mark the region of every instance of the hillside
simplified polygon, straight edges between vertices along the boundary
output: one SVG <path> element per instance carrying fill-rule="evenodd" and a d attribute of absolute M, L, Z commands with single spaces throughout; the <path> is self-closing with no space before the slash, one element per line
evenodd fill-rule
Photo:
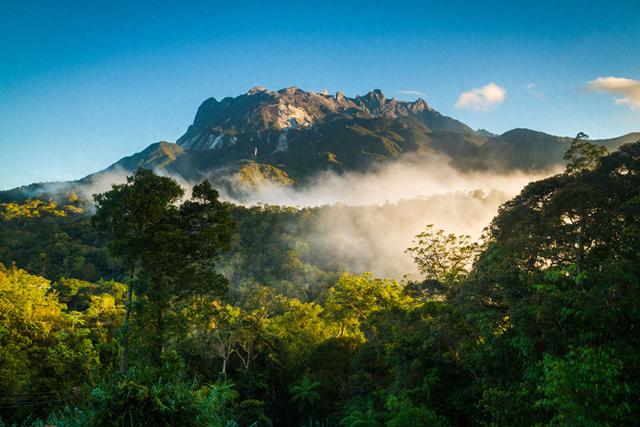
<path fill-rule="evenodd" d="M 67 425 L 71 426 L 230 425 L 304 425 L 310 418 L 315 425 L 377 425 L 472 426 L 635 425 L 638 411 L 640 293 L 636 292 L 640 273 L 640 141 L 599 159 L 593 168 L 560 174 L 528 184 L 517 196 L 507 201 L 486 228 L 486 245 L 425 226 L 407 251 L 419 274 L 417 280 L 398 281 L 361 270 L 398 260 L 376 254 L 399 234 L 378 219 L 384 209 L 400 224 L 433 209 L 434 200 L 423 201 L 423 213 L 410 208 L 416 201 L 390 206 L 364 208 L 365 217 L 378 222 L 372 232 L 392 238 L 377 241 L 347 232 L 349 219 L 360 216 L 353 206 L 298 209 L 274 206 L 245 207 L 191 200 L 178 207 L 170 199 L 146 232 L 132 242 L 129 226 L 119 234 L 99 232 L 103 209 L 90 216 L 71 208 L 42 203 L 0 206 L 0 318 L 3 329 L 1 359 L 2 425 Z M 119 225 L 132 204 L 151 201 L 158 195 L 144 190 L 117 207 L 106 219 Z M 136 174 L 127 188 L 160 189 L 154 183 L 178 185 L 146 171 Z M 116 250 L 135 253 L 142 247 L 136 281 L 132 281 Z M 137 294 L 129 326 L 124 328 L 127 288 Z M 332 226 L 342 240 L 322 248 L 330 226 L 322 218 L 340 221 Z M 201 259 L 199 249 L 212 243 L 229 251 Z M 311 410 L 290 405 L 302 393 L 313 396 Z M 476 215 L 484 197 L 478 193 L 464 212 Z M 232 218 L 235 230 L 217 241 L 215 231 L 221 229 Z M 127 353 L 129 370 L 117 372 L 121 355 Z M 366 263 L 349 267 L 349 256 L 358 256 Z M 223 276 L 205 275 L 213 264 Z M 128 329 L 132 339 L 127 343 L 120 339 Z M 118 190 L 108 196 L 118 200 Z M 259 167 L 247 162 L 249 171 Z"/>

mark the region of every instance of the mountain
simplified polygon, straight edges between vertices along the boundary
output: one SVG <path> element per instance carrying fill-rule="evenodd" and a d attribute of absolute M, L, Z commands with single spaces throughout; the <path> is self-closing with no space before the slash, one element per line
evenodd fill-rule
<path fill-rule="evenodd" d="M 235 178 L 249 184 L 265 181 L 274 181 L 287 185 L 302 182 L 323 170 L 332 170 L 340 173 L 351 170 L 366 170 L 374 163 L 390 159 L 409 152 L 432 152 L 429 145 L 435 134 L 452 132 L 461 135 L 472 144 L 484 142 L 483 138 L 462 122 L 440 114 L 421 99 L 410 103 L 386 98 L 380 90 L 374 90 L 363 96 L 350 98 L 339 92 L 334 95 L 309 92 L 296 88 L 269 91 L 261 87 L 257 87 L 235 98 L 228 97 L 219 101 L 214 98 L 207 99 L 199 107 L 193 122 L 175 144 L 163 142 L 153 144 L 141 152 L 120 160 L 105 170 L 86 177 L 84 182 L 116 170 L 132 171 L 139 167 L 160 169 L 188 180 L 208 178 L 220 179 Z"/>
<path fill-rule="evenodd" d="M 277 91 L 269 91 L 262 87 L 255 87 L 245 94 L 234 98 L 228 97 L 218 102 L 215 98 L 208 98 L 199 108 L 193 123 L 182 137 L 178 139 L 177 144 L 187 149 L 206 150 L 233 145 L 239 142 L 244 142 L 251 146 L 262 146 L 266 149 L 283 150 L 286 144 L 278 141 L 277 137 L 271 141 L 272 132 L 280 136 L 284 132 L 314 128 L 324 122 L 340 119 L 362 119 L 366 120 L 385 119 L 391 120 L 410 117 L 416 118 L 432 131 L 452 131 L 464 133 L 473 133 L 472 129 L 457 120 L 442 115 L 433 109 L 422 98 L 412 103 L 387 99 L 381 91 L 376 89 L 363 96 L 349 98 L 339 91 L 333 96 L 323 93 L 306 92 L 295 87 L 287 88 Z"/>
<path fill-rule="evenodd" d="M 214 98 L 207 99 L 198 110 L 193 123 L 176 143 L 188 153 L 184 160 L 169 168 L 183 175 L 209 174 L 219 168 L 237 168 L 247 160 L 280 169 L 298 183 L 321 170 L 345 171 L 366 169 L 374 162 L 395 157 L 406 152 L 427 151 L 431 135 L 438 132 L 454 132 L 469 136 L 471 140 L 475 139 L 473 130 L 457 120 L 441 115 L 420 98 L 414 102 L 405 102 L 386 98 L 380 90 L 374 90 L 363 96 L 350 98 L 339 92 L 334 95 L 307 92 L 294 87 L 273 92 L 257 86 L 243 95 L 218 101 Z"/>
<path fill-rule="evenodd" d="M 349 171 L 365 171 L 373 165 L 407 154 L 424 155 L 436 153 L 450 157 L 453 164 L 460 169 L 541 170 L 560 164 L 572 138 L 555 136 L 527 129 L 516 129 L 497 135 L 482 129 L 475 131 L 460 121 L 441 114 L 421 99 L 411 102 L 389 99 L 378 89 L 352 99 L 339 92 L 333 95 L 305 91 L 295 87 L 272 91 L 258 86 L 244 94 L 219 100 L 210 97 L 199 106 L 193 122 L 176 143 L 158 142 L 131 156 L 123 158 L 106 169 L 72 183 L 34 184 L 0 193 L 0 200 L 22 198 L 40 194 L 72 189 L 77 185 L 95 182 L 114 172 L 130 173 L 140 167 L 164 171 L 187 180 L 212 179 L 220 185 L 255 184 L 267 181 L 288 185 L 303 183 L 323 170 L 341 173 Z M 640 139 L 640 133 L 632 133 L 617 138 L 593 141 L 612 149 Z"/>

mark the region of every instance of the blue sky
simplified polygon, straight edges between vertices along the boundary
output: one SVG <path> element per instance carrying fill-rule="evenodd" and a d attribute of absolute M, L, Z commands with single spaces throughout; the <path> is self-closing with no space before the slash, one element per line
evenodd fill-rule
<path fill-rule="evenodd" d="M 294 85 L 309 90 L 343 91 L 351 97 L 379 87 L 388 97 L 415 99 L 414 91 L 424 93 L 427 102 L 443 113 L 458 118 L 473 127 L 500 133 L 515 127 L 525 127 L 561 135 L 573 135 L 582 130 L 593 137 L 609 137 L 640 130 L 640 116 L 634 84 L 640 79 L 640 1 L 459 1 L 433 2 L 375 1 L 221 2 L 18 1 L 4 0 L 0 12 L 0 190 L 37 181 L 78 179 L 160 140 L 175 141 L 189 126 L 199 104 L 207 97 L 236 96 L 259 84 L 275 89 Z M 460 102 L 462 93 L 485 87 L 491 82 L 503 91 L 483 98 L 488 92 L 477 90 Z M 602 85 L 587 87 L 591 80 L 612 76 L 629 80 L 601 81 Z"/>

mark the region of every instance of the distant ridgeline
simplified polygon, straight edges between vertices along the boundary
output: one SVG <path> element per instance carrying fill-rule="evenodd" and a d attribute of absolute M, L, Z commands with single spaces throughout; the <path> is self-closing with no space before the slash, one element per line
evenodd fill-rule
<path fill-rule="evenodd" d="M 209 98 L 199 107 L 193 123 L 176 143 L 158 142 L 131 156 L 123 158 L 106 169 L 74 182 L 32 184 L 0 193 L 0 201 L 15 201 L 37 197 L 45 199 L 67 194 L 84 186 L 102 185 L 104 191 L 115 173 L 121 177 L 141 167 L 163 172 L 188 181 L 197 181 L 207 178 L 231 191 L 239 186 L 249 186 L 269 182 L 287 186 L 301 184 L 325 170 L 340 173 L 351 171 L 366 171 L 373 166 L 406 155 L 427 156 L 437 154 L 449 157 L 454 167 L 463 170 L 544 170 L 560 164 L 572 138 L 555 136 L 527 129 L 515 129 L 498 136 L 482 129 L 475 131 L 460 121 L 440 114 L 422 99 L 410 102 L 387 99 L 379 89 L 351 99 L 340 92 L 334 95 L 304 91 L 294 87 L 273 92 L 257 86 L 245 94 L 220 100 Z M 610 139 L 592 141 L 613 150 L 624 144 L 640 140 L 639 132 Z M 81 198 L 89 199 L 91 195 L 78 191 Z"/>

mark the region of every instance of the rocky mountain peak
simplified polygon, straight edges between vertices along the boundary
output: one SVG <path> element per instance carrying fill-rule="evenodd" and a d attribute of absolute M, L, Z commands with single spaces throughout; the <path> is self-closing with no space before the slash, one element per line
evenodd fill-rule
<path fill-rule="evenodd" d="M 200 125 L 204 125 L 208 119 L 214 115 L 219 108 L 219 103 L 214 97 L 210 97 L 203 102 L 198 109 L 194 120 L 194 124 Z"/>
<path fill-rule="evenodd" d="M 247 95 L 254 95 L 259 93 L 268 92 L 270 92 L 263 86 L 256 86 L 252 88 L 247 92 Z"/>
<path fill-rule="evenodd" d="M 262 86 L 256 86 L 243 95 L 234 98 L 228 97 L 218 102 L 215 98 L 208 98 L 199 108 L 194 121 L 187 131 L 176 143 L 188 150 L 216 150 L 234 145 L 238 141 L 244 141 L 249 145 L 264 143 L 272 144 L 276 141 L 281 141 L 278 147 L 289 146 L 283 142 L 288 137 L 278 134 L 293 129 L 314 128 L 335 118 L 345 119 L 349 118 L 363 120 L 392 119 L 413 117 L 433 131 L 444 130 L 463 133 L 473 131 L 463 124 L 453 119 L 441 115 L 429 107 L 422 98 L 414 102 L 398 101 L 392 98 L 388 99 L 380 89 L 375 89 L 362 96 L 348 97 L 342 92 L 337 92 L 334 96 L 313 92 L 307 92 L 297 87 L 288 87 L 275 91 L 271 91 Z M 262 141 L 265 137 L 269 142 Z M 275 134 L 267 136 L 270 132 Z"/>
<path fill-rule="evenodd" d="M 418 98 L 417 100 L 412 103 L 411 103 L 409 108 L 412 112 L 416 113 L 424 111 L 433 111 L 433 110 L 427 103 L 423 98 Z"/>
<path fill-rule="evenodd" d="M 380 89 L 374 89 L 365 95 L 356 97 L 356 101 L 361 104 L 373 115 L 381 115 L 384 111 L 387 100 L 386 98 Z"/>
<path fill-rule="evenodd" d="M 298 92 L 305 92 L 301 90 L 297 87 L 294 86 L 290 87 L 284 88 L 278 91 L 279 94 L 293 95 L 297 93 Z"/>

